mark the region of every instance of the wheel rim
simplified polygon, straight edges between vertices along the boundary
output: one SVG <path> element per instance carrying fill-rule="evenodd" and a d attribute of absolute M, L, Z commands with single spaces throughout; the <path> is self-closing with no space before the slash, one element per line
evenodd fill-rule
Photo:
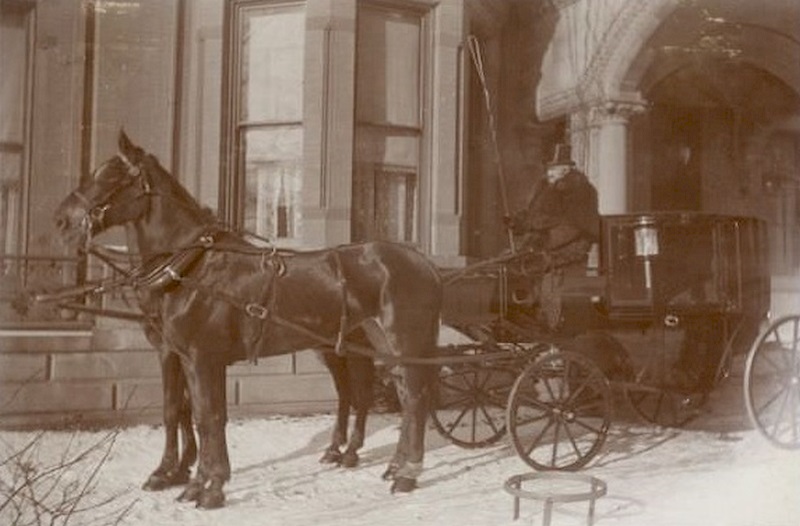
<path fill-rule="evenodd" d="M 745 379 L 746 407 L 751 421 L 761 434 L 778 447 L 789 449 L 800 448 L 800 316 L 789 316 L 778 320 L 767 328 L 753 344 L 746 363 Z"/>
<path fill-rule="evenodd" d="M 504 367 L 469 364 L 464 364 L 441 369 L 436 399 L 432 412 L 432 421 L 438 432 L 453 443 L 466 448 L 484 447 L 495 443 L 506 434 L 505 413 L 505 403 L 515 375 L 512 371 Z"/>
<path fill-rule="evenodd" d="M 517 378 L 509 398 L 507 422 L 513 447 L 525 463 L 538 470 L 574 470 L 583 467 L 598 453 L 605 440 L 610 423 L 610 388 L 607 380 L 601 371 L 588 360 L 579 355 L 565 352 L 548 353 L 526 368 Z"/>

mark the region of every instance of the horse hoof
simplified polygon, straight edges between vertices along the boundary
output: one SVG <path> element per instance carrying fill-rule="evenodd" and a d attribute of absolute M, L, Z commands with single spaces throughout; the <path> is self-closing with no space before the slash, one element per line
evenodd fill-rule
<path fill-rule="evenodd" d="M 394 480 L 396 473 L 399 468 L 400 467 L 394 464 L 389 464 L 386 469 L 382 475 L 382 480 Z"/>
<path fill-rule="evenodd" d="M 142 489 L 149 491 L 161 491 L 176 486 L 188 483 L 190 477 L 188 471 L 183 471 L 176 473 L 157 474 L 155 473 L 150 475 L 147 481 L 143 484 Z"/>
<path fill-rule="evenodd" d="M 224 494 L 221 490 L 209 489 L 202 492 L 196 506 L 197 508 L 206 510 L 222 508 L 225 503 L 225 498 Z"/>
<path fill-rule="evenodd" d="M 201 485 L 193 484 L 189 484 L 184 490 L 177 498 L 177 501 L 182 502 L 189 502 L 194 501 L 199 502 L 203 489 Z"/>
<path fill-rule="evenodd" d="M 170 483 L 166 477 L 154 475 L 151 475 L 146 482 L 142 485 L 142 489 L 146 491 L 161 491 L 166 489 L 170 487 Z"/>
<path fill-rule="evenodd" d="M 342 455 L 339 451 L 335 450 L 329 449 L 323 455 L 320 459 L 320 463 L 327 464 L 337 464 L 341 463 L 342 459 Z"/>
<path fill-rule="evenodd" d="M 345 451 L 341 458 L 340 463 L 341 466 L 347 468 L 353 468 L 357 466 L 359 462 L 359 457 L 357 453 L 353 451 Z"/>
<path fill-rule="evenodd" d="M 416 479 L 405 477 L 396 477 L 391 486 L 391 493 L 408 493 L 414 490 L 417 486 Z"/>

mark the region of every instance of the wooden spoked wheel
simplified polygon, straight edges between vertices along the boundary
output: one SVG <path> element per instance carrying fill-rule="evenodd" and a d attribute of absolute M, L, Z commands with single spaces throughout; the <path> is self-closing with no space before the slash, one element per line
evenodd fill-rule
<path fill-rule="evenodd" d="M 600 450 L 606 438 L 610 424 L 611 412 L 611 392 L 607 378 L 591 360 L 578 354 L 553 349 L 543 353 L 518 376 L 511 391 L 507 407 L 507 423 L 512 444 L 519 456 L 530 466 L 538 470 L 576 470 L 586 465 Z"/>
<path fill-rule="evenodd" d="M 516 376 L 516 370 L 502 365 L 479 363 L 455 364 L 441 368 L 436 393 L 431 412 L 432 422 L 439 433 L 453 443 L 466 448 L 478 448 L 494 444 L 506 434 L 505 407 L 509 392 Z"/>
<path fill-rule="evenodd" d="M 700 414 L 700 409 L 707 402 L 707 394 L 702 392 L 692 393 L 687 393 L 667 388 L 662 388 L 646 383 L 626 385 L 625 393 L 630 405 L 638 416 L 648 423 L 666 427 L 681 428 Z"/>
<path fill-rule="evenodd" d="M 760 334 L 751 348 L 746 363 L 744 383 L 745 401 L 750 419 L 759 432 L 773 444 L 784 449 L 800 449 L 800 315 L 781 317 Z"/>

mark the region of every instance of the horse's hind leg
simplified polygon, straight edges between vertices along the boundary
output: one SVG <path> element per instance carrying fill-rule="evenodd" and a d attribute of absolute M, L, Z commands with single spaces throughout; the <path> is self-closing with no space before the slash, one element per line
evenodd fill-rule
<path fill-rule="evenodd" d="M 336 421 L 331 438 L 331 442 L 319 462 L 338 464 L 342 462 L 342 454 L 340 449 L 347 441 L 348 426 L 351 402 L 350 398 L 351 392 L 348 382 L 347 362 L 345 357 L 339 356 L 332 352 L 320 351 L 321 357 L 332 377 L 338 398 Z"/>
<path fill-rule="evenodd" d="M 143 489 L 151 491 L 159 491 L 177 485 L 185 484 L 189 481 L 190 469 L 196 458 L 196 447 L 186 392 L 186 385 L 178 356 L 162 349 L 161 354 L 161 362 L 163 397 L 163 418 L 165 437 L 165 444 L 161 462 L 143 485 Z M 178 428 L 180 424 L 184 437 L 184 455 L 179 458 Z M 163 342 L 159 342 L 159 346 L 163 346 Z"/>
<path fill-rule="evenodd" d="M 407 365 L 399 368 L 395 380 L 402 409 L 402 417 L 399 438 L 395 454 L 386 471 L 384 478 L 393 480 L 391 492 L 409 492 L 416 488 L 416 480 L 422 472 L 425 443 L 425 429 L 428 413 L 430 382 L 430 367 L 417 365 Z"/>
<path fill-rule="evenodd" d="M 427 420 L 432 370 L 431 366 L 406 364 L 394 368 L 394 379 L 402 409 L 400 432 L 395 453 L 383 475 L 383 479 L 392 480 L 391 492 L 409 492 L 416 488 L 416 480 L 422 471 L 423 464 L 425 428 Z M 395 349 L 399 350 L 401 358 L 413 358 L 427 355 L 435 344 L 435 333 L 438 320 L 433 317 L 429 320 L 423 319 L 415 320 L 413 316 L 394 320 L 394 325 L 388 332 L 382 324 L 372 321 L 363 324 L 370 341 L 376 350 L 388 354 L 396 354 Z"/>
<path fill-rule="evenodd" d="M 373 399 L 373 387 L 375 371 L 373 358 L 355 355 L 347 355 L 346 360 L 348 382 L 356 413 L 353 429 L 346 449 L 342 456 L 341 464 L 345 467 L 355 467 L 359 461 L 358 450 L 364 445 L 366 422 Z"/>

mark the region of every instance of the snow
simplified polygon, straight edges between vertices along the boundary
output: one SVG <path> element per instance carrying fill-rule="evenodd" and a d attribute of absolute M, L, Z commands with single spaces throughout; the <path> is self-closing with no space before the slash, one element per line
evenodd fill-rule
<path fill-rule="evenodd" d="M 228 441 L 233 473 L 226 487 L 227 505 L 222 509 L 202 512 L 190 504 L 175 502 L 180 487 L 152 494 L 139 488 L 159 460 L 164 437 L 160 427 L 140 426 L 121 430 L 101 470 L 92 500 L 116 495 L 115 505 L 132 505 L 123 525 L 299 525 L 354 526 L 461 525 L 466 526 L 543 524 L 543 504 L 523 499 L 519 521 L 512 520 L 513 498 L 502 487 L 509 477 L 531 472 L 504 441 L 485 449 L 463 449 L 448 443 L 431 427 L 427 437 L 426 468 L 414 493 L 393 496 L 380 476 L 397 440 L 397 415 L 371 414 L 360 466 L 350 470 L 318 463 L 333 423 L 332 415 L 282 416 L 235 421 L 228 424 Z M 579 474 L 596 477 L 607 483 L 608 493 L 596 501 L 595 524 L 602 526 L 795 526 L 800 524 L 800 452 L 781 450 L 769 444 L 750 426 L 742 408 L 740 378 L 728 378 L 728 387 L 713 395 L 704 415 L 682 430 L 644 425 L 624 416 L 616 420 L 601 453 Z M 69 446 L 74 450 L 102 439 L 109 431 L 47 432 L 42 437 L 39 462 L 58 457 Z M 554 526 L 587 524 L 588 503 L 556 504 L 551 521 Z M 34 432 L 0 432 L 0 458 L 5 459 L 32 439 Z M 89 511 L 70 524 L 94 523 Z M 9 510 L 0 511 L 0 524 L 11 523 L 1 515 Z M 8 475 L 0 464 L 0 481 Z"/>

